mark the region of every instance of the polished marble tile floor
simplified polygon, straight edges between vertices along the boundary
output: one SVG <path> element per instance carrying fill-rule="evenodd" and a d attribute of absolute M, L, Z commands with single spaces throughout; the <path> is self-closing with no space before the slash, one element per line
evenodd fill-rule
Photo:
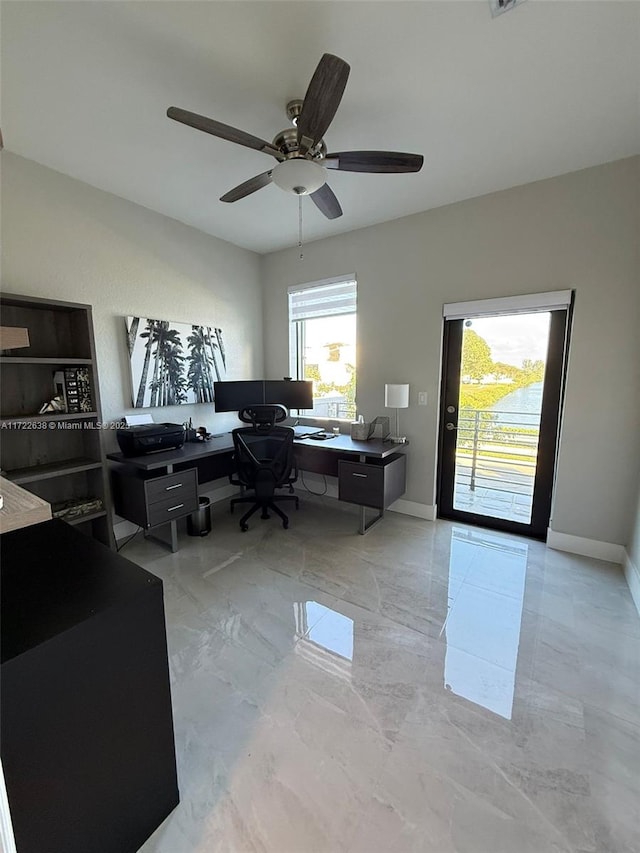
<path fill-rule="evenodd" d="M 305 496 L 288 529 L 256 517 L 243 535 L 223 502 L 213 507 L 213 532 L 204 540 L 182 536 L 180 552 L 172 555 L 151 541 L 134 539 L 121 553 L 163 578 L 181 803 L 140 850 L 145 853 L 483 853 L 636 853 L 640 848 L 640 622 L 619 566 L 547 549 L 541 543 L 442 521 L 431 523 L 391 513 L 364 537 L 357 535 L 357 509 L 331 499 Z"/>

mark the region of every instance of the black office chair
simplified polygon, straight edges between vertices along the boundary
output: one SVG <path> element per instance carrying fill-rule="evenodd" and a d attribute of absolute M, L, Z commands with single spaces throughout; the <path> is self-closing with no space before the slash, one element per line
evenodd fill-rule
<path fill-rule="evenodd" d="M 293 500 L 298 510 L 299 498 L 292 494 L 276 494 L 276 489 L 288 486 L 290 493 L 298 474 L 293 449 L 294 432 L 291 428 L 275 426 L 288 416 L 287 408 L 277 405 L 248 405 L 238 413 L 239 420 L 252 425 L 233 429 L 234 455 L 236 474 L 229 477 L 231 483 L 250 490 L 254 493 L 230 500 L 230 509 L 232 514 L 237 503 L 252 503 L 253 505 L 239 521 L 243 533 L 248 529 L 247 521 L 258 509 L 262 509 L 261 518 L 266 520 L 270 517 L 267 510 L 271 509 L 281 518 L 285 529 L 289 526 L 288 516 L 276 505 L 275 501 Z"/>

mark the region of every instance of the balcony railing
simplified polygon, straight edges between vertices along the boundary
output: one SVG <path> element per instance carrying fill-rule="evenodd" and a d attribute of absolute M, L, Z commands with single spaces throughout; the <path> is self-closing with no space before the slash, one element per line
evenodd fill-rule
<path fill-rule="evenodd" d="M 314 399 L 314 405 L 313 416 L 318 417 L 334 419 L 339 419 L 354 420 L 356 413 L 355 403 L 349 403 L 343 395 L 337 395 L 322 397 Z"/>
<path fill-rule="evenodd" d="M 483 514 L 523 520 L 522 515 L 530 516 L 537 459 L 539 432 L 539 414 L 528 412 L 511 412 L 483 409 L 462 409 L 459 414 L 457 437 L 454 505 L 459 509 L 466 509 Z"/>

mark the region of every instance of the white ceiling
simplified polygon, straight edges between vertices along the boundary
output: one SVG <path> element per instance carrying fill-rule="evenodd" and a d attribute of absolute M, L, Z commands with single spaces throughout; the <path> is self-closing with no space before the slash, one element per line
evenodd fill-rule
<path fill-rule="evenodd" d="M 387 149 L 423 153 L 426 161 L 419 175 L 371 175 L 329 172 L 329 179 L 345 214 L 330 223 L 307 198 L 303 203 L 306 241 L 343 232 L 505 188 L 640 153 L 640 4 L 635 2 L 528 2 L 493 20 L 486 0 L 467 2 L 266 2 L 2 2 L 2 128 L 6 149 L 241 246 L 263 253 L 297 242 L 298 201 L 273 185 L 231 205 L 217 201 L 225 191 L 276 164 L 268 155 L 229 143 L 165 118 L 170 104 L 206 115 L 269 140 L 288 125 L 284 109 L 289 98 L 302 97 L 322 52 L 336 53 L 351 64 L 351 73 L 343 101 L 325 138 L 330 150 Z"/>

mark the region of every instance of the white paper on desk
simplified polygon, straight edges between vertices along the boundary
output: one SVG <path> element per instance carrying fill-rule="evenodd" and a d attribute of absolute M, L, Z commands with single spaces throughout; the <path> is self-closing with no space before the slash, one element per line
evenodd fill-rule
<path fill-rule="evenodd" d="M 132 415 L 125 415 L 124 419 L 127 426 L 132 426 L 144 424 L 153 423 L 153 417 L 149 414 L 134 414 Z"/>

